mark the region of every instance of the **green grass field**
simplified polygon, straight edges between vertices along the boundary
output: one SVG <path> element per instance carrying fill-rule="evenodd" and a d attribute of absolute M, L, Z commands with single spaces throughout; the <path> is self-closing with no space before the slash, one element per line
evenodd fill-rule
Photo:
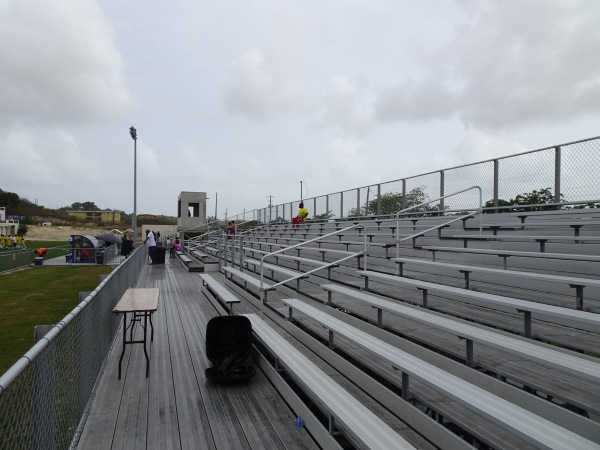
<path fill-rule="evenodd" d="M 9 272 L 0 275 L 0 374 L 2 374 L 33 346 L 34 329 L 35 325 L 45 325 L 57 323 L 79 303 L 79 292 L 94 290 L 99 283 L 99 275 L 110 273 L 111 267 L 99 265 L 97 266 L 42 266 Z M 39 247 L 51 248 L 51 245 L 34 244 L 31 248 L 28 242 L 29 251 Z"/>

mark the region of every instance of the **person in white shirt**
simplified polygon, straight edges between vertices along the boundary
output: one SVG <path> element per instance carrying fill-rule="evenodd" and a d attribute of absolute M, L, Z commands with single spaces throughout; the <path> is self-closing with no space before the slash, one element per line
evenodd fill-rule
<path fill-rule="evenodd" d="M 151 261 L 150 264 L 151 265 L 155 263 L 156 255 L 156 243 L 154 235 L 152 231 L 151 230 L 147 230 L 146 234 L 146 238 L 144 241 L 144 245 L 145 243 L 148 248 L 148 253 Z"/>

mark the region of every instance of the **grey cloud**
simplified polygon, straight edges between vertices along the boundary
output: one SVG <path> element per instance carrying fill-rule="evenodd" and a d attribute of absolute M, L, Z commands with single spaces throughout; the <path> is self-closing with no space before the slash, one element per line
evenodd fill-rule
<path fill-rule="evenodd" d="M 224 102 L 229 111 L 243 115 L 261 119 L 277 117 L 282 114 L 286 114 L 298 108 L 302 100 L 302 89 L 292 63 L 283 55 L 256 48 L 252 48 L 248 50 L 233 63 L 230 70 L 230 77 L 226 85 L 224 93 Z"/>
<path fill-rule="evenodd" d="M 372 112 L 369 104 L 367 100 L 367 87 L 347 76 L 337 75 L 331 76 L 326 86 L 327 90 L 322 98 L 319 98 L 319 107 L 314 119 L 317 126 L 329 128 L 354 135 L 363 135 L 371 130 L 372 126 Z"/>
<path fill-rule="evenodd" d="M 424 84 L 405 83 L 383 90 L 375 103 L 376 116 L 381 120 L 416 121 L 457 115 L 465 125 L 489 129 L 546 122 L 554 122 L 600 112 L 600 61 L 596 54 L 600 44 L 600 35 L 594 22 L 600 13 L 600 3 L 590 0 L 568 2 L 558 1 L 499 1 L 463 2 L 467 19 L 457 27 L 454 39 L 435 53 L 435 60 L 430 60 L 431 80 Z"/>
<path fill-rule="evenodd" d="M 376 117 L 383 121 L 401 120 L 406 121 L 422 121 L 450 116 L 455 109 L 456 97 L 438 82 L 431 79 L 414 85 L 407 84 L 381 90 L 374 107 Z"/>
<path fill-rule="evenodd" d="M 83 0 L 72 3 L 53 0 L 38 2 L 27 0 L 4 2 L 0 8 L 0 21 L 3 25 L 0 32 L 0 120 L 19 122 L 23 120 L 50 123 L 65 121 L 81 122 L 106 118 L 119 112 L 131 110 L 134 106 L 134 101 L 124 86 L 122 73 L 123 63 L 115 47 L 113 36 L 105 18 L 94 0 Z"/>

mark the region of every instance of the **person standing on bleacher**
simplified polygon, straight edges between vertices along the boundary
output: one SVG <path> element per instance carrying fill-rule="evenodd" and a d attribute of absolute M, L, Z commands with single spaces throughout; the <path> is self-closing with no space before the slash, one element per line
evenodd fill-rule
<path fill-rule="evenodd" d="M 145 243 L 148 248 L 148 253 L 151 261 L 150 264 L 151 265 L 155 263 L 156 255 L 156 243 L 154 235 L 152 231 L 147 229 L 146 234 L 146 238 L 144 241 L 144 245 Z"/>

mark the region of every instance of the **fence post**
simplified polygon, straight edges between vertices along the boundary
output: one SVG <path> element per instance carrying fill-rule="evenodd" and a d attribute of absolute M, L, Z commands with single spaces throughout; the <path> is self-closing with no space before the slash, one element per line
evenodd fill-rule
<path fill-rule="evenodd" d="M 317 213 L 317 201 L 316 197 L 314 198 L 313 199 L 313 220 Z"/>
<path fill-rule="evenodd" d="M 32 423 L 36 425 L 36 431 L 33 435 L 31 444 L 33 449 L 54 448 L 56 444 L 55 439 L 55 402 L 56 398 L 55 385 L 55 381 L 56 354 L 55 345 L 50 345 L 46 348 L 45 359 L 45 364 L 33 364 L 33 403 L 31 407 Z"/>
<path fill-rule="evenodd" d="M 439 197 L 444 197 L 445 193 L 445 187 L 444 189 L 445 181 L 445 174 L 444 170 L 440 170 L 440 193 Z M 441 198 L 439 205 L 439 211 L 440 209 L 439 216 L 444 215 L 443 211 L 445 203 L 444 198 Z"/>
<path fill-rule="evenodd" d="M 343 205 L 343 199 L 344 197 L 343 192 L 340 192 L 340 219 L 344 218 Z"/>
<path fill-rule="evenodd" d="M 357 216 L 361 216 L 360 198 L 360 188 L 357 188 Z"/>
<path fill-rule="evenodd" d="M 499 160 L 494 158 L 493 163 L 494 161 L 493 186 L 493 205 L 497 208 L 499 205 L 499 198 L 498 200 L 499 194 Z M 498 213 L 500 211 L 495 208 L 494 213 Z"/>
<path fill-rule="evenodd" d="M 555 199 L 555 203 L 560 203 L 561 201 L 561 147 L 556 145 L 555 150 L 555 181 L 554 185 Z M 561 205 L 557 205 L 555 209 L 561 209 Z"/>
<path fill-rule="evenodd" d="M 326 216 L 330 215 L 329 214 L 329 194 L 327 194 L 326 197 Z"/>
<path fill-rule="evenodd" d="M 381 184 L 378 184 L 377 187 L 377 208 L 376 215 L 381 215 Z"/>
<path fill-rule="evenodd" d="M 406 179 L 403 179 L 402 182 L 402 195 L 401 206 L 401 210 L 406 208 Z"/>

